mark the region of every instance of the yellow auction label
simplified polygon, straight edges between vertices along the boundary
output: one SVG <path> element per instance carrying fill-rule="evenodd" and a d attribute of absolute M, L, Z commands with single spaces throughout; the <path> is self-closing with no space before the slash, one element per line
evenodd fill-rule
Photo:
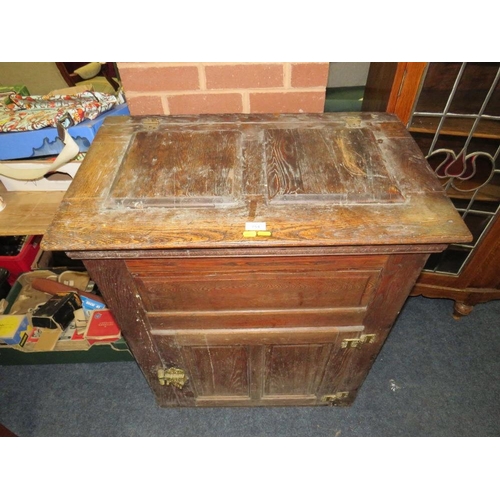
<path fill-rule="evenodd" d="M 247 238 L 260 237 L 269 237 L 272 235 L 271 231 L 244 231 L 243 234 L 243 236 Z"/>

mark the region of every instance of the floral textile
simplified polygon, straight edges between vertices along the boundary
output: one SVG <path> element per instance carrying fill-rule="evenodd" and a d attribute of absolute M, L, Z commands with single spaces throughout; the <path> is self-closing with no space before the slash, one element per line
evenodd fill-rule
<path fill-rule="evenodd" d="M 66 128 L 79 123 L 86 119 L 93 120 L 102 113 L 109 110 L 118 103 L 117 97 L 113 95 L 90 91 L 85 91 L 79 94 L 69 95 L 41 96 L 25 96 L 14 94 L 10 96 L 11 103 L 0 105 L 0 132 L 9 132 L 35 130 L 47 127 L 54 127 L 61 122 Z"/>

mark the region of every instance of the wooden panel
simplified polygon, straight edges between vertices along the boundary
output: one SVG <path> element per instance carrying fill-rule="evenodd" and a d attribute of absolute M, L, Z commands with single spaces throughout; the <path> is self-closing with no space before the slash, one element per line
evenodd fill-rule
<path fill-rule="evenodd" d="M 341 349 L 339 341 L 333 345 L 328 359 L 323 367 L 322 377 L 318 384 L 316 390 L 319 397 L 330 395 L 340 392 L 348 392 L 353 399 L 366 376 L 378 352 L 383 344 L 385 335 L 377 334 L 373 343 L 364 345 L 360 348 Z M 348 401 L 341 401 L 341 404 L 348 403 Z"/>
<path fill-rule="evenodd" d="M 96 260 L 85 260 L 84 264 L 93 280 L 97 283 L 107 305 L 112 311 L 122 331 L 124 337 L 148 382 L 158 396 L 156 391 L 159 387 L 157 376 L 157 370 L 165 364 L 168 366 L 182 364 L 178 351 L 173 344 L 162 352 L 167 356 L 163 360 L 159 353 L 154 347 L 151 336 L 151 329 L 146 316 L 138 293 L 132 278 L 128 272 L 124 262 L 119 260 L 100 261 Z M 159 404 L 181 406 L 186 405 L 186 391 L 178 391 L 170 385 L 162 394 L 162 398 L 158 400 Z M 120 289 L 120 293 L 115 292 Z"/>
<path fill-rule="evenodd" d="M 341 256 L 337 257 L 294 258 L 274 259 L 266 258 L 216 259 L 158 260 L 148 261 L 140 260 L 128 261 L 127 265 L 135 279 L 147 310 L 151 312 L 168 312 L 187 311 L 203 315 L 202 311 L 270 311 L 269 319 L 273 320 L 272 310 L 300 311 L 309 309 L 366 307 L 373 295 L 376 283 L 386 257 L 376 256 L 362 256 L 356 257 Z"/>
<path fill-rule="evenodd" d="M 171 331 L 176 330 L 200 330 L 204 328 L 235 329 L 247 328 L 251 325 L 256 328 L 278 328 L 338 326 L 361 325 L 366 313 L 367 307 L 357 308 L 327 308 L 264 310 L 245 310 L 191 311 L 154 312 L 147 315 L 153 330 Z"/>
<path fill-rule="evenodd" d="M 374 134 L 368 128 L 340 128 L 317 127 L 313 129 L 283 129 L 266 131 L 267 176 L 268 194 L 271 203 L 316 203 L 320 202 L 347 203 L 400 202 L 404 201 L 396 180 L 391 177 L 385 166 Z"/>
<path fill-rule="evenodd" d="M 379 273 L 375 271 L 338 271 L 326 274 L 310 273 L 306 276 L 287 274 L 262 276 L 245 278 L 240 276 L 218 275 L 216 279 L 202 276 L 188 280 L 156 278 L 145 278 L 135 280 L 148 311 L 213 311 L 237 309 L 242 310 L 246 309 L 259 310 L 284 308 L 291 309 L 298 308 L 347 307 L 366 306 L 373 292 L 373 286 Z"/>
<path fill-rule="evenodd" d="M 128 152 L 119 168 L 108 198 L 107 205 L 112 206 L 118 203 L 125 206 L 162 206 L 166 207 L 185 206 L 216 206 L 236 203 L 238 194 L 241 190 L 241 134 L 236 131 L 194 131 L 190 133 L 174 131 L 138 132 L 134 135 Z"/>
<path fill-rule="evenodd" d="M 230 396 L 234 398 L 241 398 L 250 399 L 248 347 L 232 347 L 228 346 L 210 347 L 198 346 L 196 347 L 184 348 L 183 352 L 185 357 L 188 361 L 193 379 L 192 384 L 198 399 L 203 398 L 217 398 Z"/>
<path fill-rule="evenodd" d="M 365 327 L 361 325 L 343 326 L 331 326 L 325 327 L 279 328 L 253 328 L 249 327 L 238 329 L 210 329 L 163 331 L 153 331 L 154 339 L 168 339 L 182 346 L 211 345 L 209 346 L 230 345 L 298 344 L 321 343 L 328 343 L 340 334 L 345 336 L 356 337 L 364 331 Z"/>
<path fill-rule="evenodd" d="M 330 345 L 319 345 L 310 344 L 306 345 L 276 345 L 266 347 L 266 353 L 263 397 L 284 396 L 316 396 L 318 381 L 321 377 L 325 362 L 331 349 Z"/>
<path fill-rule="evenodd" d="M 328 255 L 315 255 L 316 248 L 309 252 L 307 248 L 297 250 L 297 255 L 293 255 L 294 250 L 280 249 L 261 250 L 261 255 L 250 256 L 240 255 L 222 250 L 216 250 L 212 256 L 188 252 L 175 256 L 181 258 L 158 258 L 153 251 L 151 259 L 149 252 L 139 254 L 137 259 L 131 258 L 127 259 L 126 264 L 133 277 L 148 278 L 156 276 L 169 279 L 176 278 L 198 276 L 205 274 L 211 274 L 215 276 L 228 273 L 245 276 L 252 275 L 257 277 L 261 271 L 277 273 L 289 273 L 292 269 L 296 274 L 312 272 L 326 272 L 346 270 L 370 270 L 381 269 L 388 259 L 388 255 L 335 255 L 334 250 Z M 398 247 L 398 253 L 402 253 L 402 248 Z M 390 253 L 388 248 L 383 248 L 386 252 Z M 168 257 L 168 251 L 163 257 Z M 424 246 L 420 251 L 425 251 Z M 196 258 L 189 258 L 191 255 Z"/>
<path fill-rule="evenodd" d="M 0 195 L 3 199 L 6 206 L 0 213 L 0 236 L 37 235 L 43 235 L 50 224 L 56 212 L 65 193 L 61 192 L 7 192 L 0 181 Z"/>

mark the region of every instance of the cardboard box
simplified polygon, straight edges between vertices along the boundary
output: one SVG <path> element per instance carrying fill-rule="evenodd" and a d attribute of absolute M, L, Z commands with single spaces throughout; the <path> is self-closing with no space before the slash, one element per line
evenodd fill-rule
<path fill-rule="evenodd" d="M 86 348 L 75 348 L 72 342 L 58 341 L 53 351 L 37 352 L 18 346 L 14 346 L 0 345 L 0 365 L 27 365 L 50 364 L 83 363 L 89 363 L 134 361 L 134 357 L 131 353 L 125 340 L 122 338 L 116 342 L 106 343 L 96 343 L 91 346 L 87 344 Z"/>
<path fill-rule="evenodd" d="M 75 320 L 70 322 L 66 329 L 52 329 L 34 328 L 30 330 L 28 339 L 24 345 L 9 345 L 0 343 L 0 365 L 54 363 L 87 362 L 130 361 L 134 359 L 120 333 L 119 338 L 102 340 L 98 339 L 87 340 L 85 336 L 88 324 L 83 309 L 79 308 L 74 311 Z M 75 279 L 75 284 L 81 285 L 85 281 L 79 277 L 80 273 L 74 274 L 59 268 L 52 270 L 38 270 L 22 274 L 14 284 L 7 298 L 8 306 L 5 311 L 7 316 L 16 314 L 31 317 L 29 311 L 33 310 L 49 301 L 52 295 L 33 289 L 30 283 L 36 278 L 44 278 L 58 280 Z"/>
<path fill-rule="evenodd" d="M 27 315 L 0 315 L 0 342 L 9 345 L 18 345 L 24 346 L 28 338 L 31 331 L 31 326 Z"/>
<path fill-rule="evenodd" d="M 52 279 L 57 280 L 57 274 L 51 270 L 45 269 L 22 273 L 12 285 L 11 290 L 6 299 L 8 305 L 3 314 L 26 314 L 35 309 L 40 305 L 46 302 L 52 295 L 32 288 L 32 283 L 33 279 L 38 278 Z"/>
<path fill-rule="evenodd" d="M 33 328 L 31 338 L 35 337 L 37 341 L 34 344 L 33 351 L 40 351 L 44 352 L 53 350 L 62 332 L 60 328 L 51 329 L 47 328 L 40 328 L 36 327 L 38 328 Z"/>

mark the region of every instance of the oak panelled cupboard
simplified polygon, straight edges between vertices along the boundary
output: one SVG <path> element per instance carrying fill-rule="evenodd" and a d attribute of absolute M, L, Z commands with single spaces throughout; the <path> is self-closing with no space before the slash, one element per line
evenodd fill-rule
<path fill-rule="evenodd" d="M 43 240 L 45 249 L 66 251 L 71 257 L 82 259 L 120 325 L 124 335 L 160 406 L 351 405 L 430 253 L 444 250 L 450 242 L 467 242 L 472 237 L 404 126 L 392 115 L 381 113 L 322 114 L 318 115 L 226 115 L 121 117 L 108 119 L 101 128 Z"/>

